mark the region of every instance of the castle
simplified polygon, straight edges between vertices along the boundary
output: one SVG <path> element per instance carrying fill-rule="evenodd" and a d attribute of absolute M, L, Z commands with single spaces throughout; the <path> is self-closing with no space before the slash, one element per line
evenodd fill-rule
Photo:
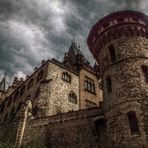
<path fill-rule="evenodd" d="M 60 62 L 55 59 L 43 61 L 40 68 L 35 67 L 35 71 L 31 76 L 27 76 L 26 80 L 15 78 L 13 84 L 5 92 L 4 78 L 0 84 L 1 93 L 0 116 L 0 141 L 4 142 L 8 141 L 12 143 L 17 147 L 23 145 L 36 144 L 52 148 L 140 148 L 148 148 L 148 59 L 148 16 L 140 12 L 132 11 L 119 11 L 106 16 L 97 22 L 93 27 L 90 32 L 87 40 L 89 48 L 98 64 L 92 67 L 83 55 L 78 45 L 74 41 L 65 56 L 63 62 Z M 102 91 L 103 93 L 103 103 L 102 100 Z"/>

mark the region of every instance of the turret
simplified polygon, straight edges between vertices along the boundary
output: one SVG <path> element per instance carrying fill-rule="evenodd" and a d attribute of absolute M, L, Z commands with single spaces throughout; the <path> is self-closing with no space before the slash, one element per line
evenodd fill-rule
<path fill-rule="evenodd" d="M 96 60 L 99 64 L 99 68 L 103 89 L 103 94 L 104 104 L 103 104 L 106 123 L 107 135 L 108 137 L 107 144 L 109 148 L 121 148 L 125 147 L 130 148 L 146 148 L 148 145 L 148 16 L 142 13 L 133 11 L 119 11 L 106 16 L 95 24 L 91 30 L 87 41 L 89 48 Z"/>

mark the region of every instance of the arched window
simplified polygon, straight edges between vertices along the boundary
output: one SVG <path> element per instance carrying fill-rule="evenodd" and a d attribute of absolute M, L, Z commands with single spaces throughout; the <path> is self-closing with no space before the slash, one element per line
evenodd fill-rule
<path fill-rule="evenodd" d="M 40 93 L 40 88 L 38 88 L 36 92 L 34 97 L 36 98 L 39 97 Z"/>
<path fill-rule="evenodd" d="M 133 135 L 137 134 L 135 135 L 140 134 L 139 131 L 139 129 L 137 117 L 135 112 L 133 111 L 131 111 L 127 113 L 129 123 L 130 127 L 131 134 Z"/>
<path fill-rule="evenodd" d="M 63 72 L 62 75 L 62 80 L 66 81 L 67 82 L 71 83 L 71 78 L 70 74 L 66 73 L 68 72 Z"/>
<path fill-rule="evenodd" d="M 27 89 L 30 89 L 33 85 L 33 78 L 29 81 Z"/>
<path fill-rule="evenodd" d="M 20 96 L 22 96 L 25 92 L 25 84 L 21 89 Z"/>
<path fill-rule="evenodd" d="M 38 74 L 37 78 L 37 82 L 41 80 L 43 77 L 44 71 L 42 69 Z"/>
<path fill-rule="evenodd" d="M 116 56 L 114 46 L 113 44 L 112 44 L 108 46 L 109 52 L 110 54 L 111 62 L 115 62 L 116 60 Z"/>
<path fill-rule="evenodd" d="M 70 91 L 69 96 L 69 102 L 71 102 L 75 104 L 77 104 L 77 97 L 75 93 L 76 92 Z"/>
<path fill-rule="evenodd" d="M 17 91 L 14 96 L 14 101 L 18 99 L 19 93 L 18 91 Z"/>
<path fill-rule="evenodd" d="M 95 94 L 95 84 L 94 80 L 90 79 L 92 78 L 86 77 L 84 83 L 84 88 L 85 90 L 94 94 Z"/>

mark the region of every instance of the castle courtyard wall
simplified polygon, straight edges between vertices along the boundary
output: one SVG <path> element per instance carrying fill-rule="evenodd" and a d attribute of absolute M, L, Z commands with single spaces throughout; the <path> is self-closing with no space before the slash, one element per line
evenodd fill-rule
<path fill-rule="evenodd" d="M 98 148 L 99 143 L 103 143 L 104 146 L 106 141 L 102 139 L 106 138 L 104 134 L 100 135 L 102 140 L 103 141 L 97 142 L 99 141 L 96 130 L 94 122 L 94 119 L 99 116 L 102 115 L 102 111 L 98 108 L 92 108 L 94 109 L 89 109 L 78 111 L 62 114 L 44 118 L 29 120 L 25 130 L 23 141 L 23 145 L 28 145 L 29 143 L 34 144 L 45 146 L 49 148 Z M 105 132 L 100 131 L 100 134 Z M 102 130 L 104 130 L 103 127 Z"/>

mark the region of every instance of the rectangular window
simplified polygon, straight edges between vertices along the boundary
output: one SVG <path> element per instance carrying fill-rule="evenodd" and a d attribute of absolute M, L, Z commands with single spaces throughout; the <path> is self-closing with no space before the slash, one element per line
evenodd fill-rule
<path fill-rule="evenodd" d="M 116 60 L 116 58 L 114 46 L 113 44 L 112 44 L 108 46 L 109 51 L 111 60 L 111 62 L 115 62 Z"/>
<path fill-rule="evenodd" d="M 139 134 L 139 130 L 138 121 L 136 115 L 136 113 L 132 111 L 131 111 L 127 113 L 128 118 L 130 127 L 131 134 L 133 135 L 137 134 L 135 135 Z"/>
<path fill-rule="evenodd" d="M 141 66 L 145 79 L 145 80 L 148 84 L 148 66 L 144 65 Z"/>
<path fill-rule="evenodd" d="M 112 90 L 112 86 L 111 77 L 109 75 L 106 79 L 106 87 L 109 94 Z"/>
<path fill-rule="evenodd" d="M 85 90 L 91 93 L 95 94 L 95 84 L 94 80 L 86 76 L 85 75 L 84 88 Z"/>

